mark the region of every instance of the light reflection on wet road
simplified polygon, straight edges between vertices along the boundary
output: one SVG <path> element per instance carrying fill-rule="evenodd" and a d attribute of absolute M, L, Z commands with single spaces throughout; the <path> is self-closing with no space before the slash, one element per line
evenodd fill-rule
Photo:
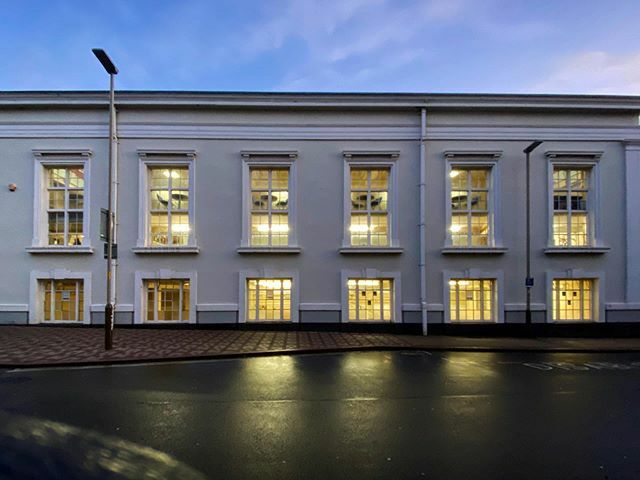
<path fill-rule="evenodd" d="M 640 354 L 578 354 L 398 352 L 354 352 L 342 354 L 287 356 L 150 365 L 6 372 L 0 375 L 0 411 L 12 416 L 23 415 L 54 421 L 156 449 L 204 473 L 208 478 L 351 478 L 547 478 L 640 478 Z"/>

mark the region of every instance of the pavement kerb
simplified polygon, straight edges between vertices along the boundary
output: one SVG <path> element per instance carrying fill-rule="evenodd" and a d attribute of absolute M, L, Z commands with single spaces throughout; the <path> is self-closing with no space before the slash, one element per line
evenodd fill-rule
<path fill-rule="evenodd" d="M 639 353 L 640 348 L 594 348 L 550 347 L 499 347 L 477 346 L 432 346 L 398 345 L 396 346 L 349 346 L 336 348 L 302 349 L 284 349 L 264 351 L 234 352 L 199 355 L 192 355 L 127 359 L 112 359 L 45 363 L 16 363 L 4 362 L 0 363 L 0 368 L 25 370 L 35 368 L 58 368 L 91 366 L 132 365 L 150 363 L 163 363 L 225 359 L 294 355 L 349 352 L 360 351 L 385 351 L 464 352 L 474 353 L 487 352 L 524 353 Z"/>

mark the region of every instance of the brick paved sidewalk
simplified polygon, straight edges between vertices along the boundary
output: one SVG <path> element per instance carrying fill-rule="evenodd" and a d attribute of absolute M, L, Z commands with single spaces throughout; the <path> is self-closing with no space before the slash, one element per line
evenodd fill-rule
<path fill-rule="evenodd" d="M 365 333 L 286 331 L 151 329 L 115 329 L 114 349 L 108 352 L 103 350 L 103 330 L 98 328 L 15 326 L 0 326 L 0 367 L 11 367 L 74 364 L 109 363 L 255 355 L 281 353 L 377 349 L 410 349 L 478 351 L 513 350 L 522 351 L 640 351 L 640 338 L 616 339 L 519 338 L 490 338 L 402 335 Z"/>

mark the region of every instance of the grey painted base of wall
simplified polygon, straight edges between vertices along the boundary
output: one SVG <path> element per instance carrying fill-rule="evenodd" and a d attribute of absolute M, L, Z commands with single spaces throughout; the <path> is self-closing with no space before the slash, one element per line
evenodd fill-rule
<path fill-rule="evenodd" d="M 526 311 L 506 311 L 504 314 L 504 319 L 505 323 L 512 324 L 526 324 Z M 532 323 L 541 324 L 546 323 L 546 311 L 532 311 Z"/>
<path fill-rule="evenodd" d="M 133 312 L 115 312 L 115 325 L 133 325 Z M 104 313 L 100 312 L 91 312 L 91 325 L 104 325 Z"/>
<path fill-rule="evenodd" d="M 238 323 L 238 315 L 236 311 L 202 311 L 197 313 L 196 320 L 198 324 L 234 324 Z"/>
<path fill-rule="evenodd" d="M 0 312 L 0 324 L 13 325 L 26 325 L 28 322 L 28 312 Z"/>

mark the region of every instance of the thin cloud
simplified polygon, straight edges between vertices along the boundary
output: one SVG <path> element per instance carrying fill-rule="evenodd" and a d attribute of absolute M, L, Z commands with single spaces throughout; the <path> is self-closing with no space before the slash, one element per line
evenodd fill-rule
<path fill-rule="evenodd" d="M 640 52 L 623 55 L 617 55 L 601 51 L 590 51 L 576 54 L 563 60 L 549 76 L 533 86 L 532 90 L 536 92 L 553 93 L 611 94 L 640 94 Z"/>

